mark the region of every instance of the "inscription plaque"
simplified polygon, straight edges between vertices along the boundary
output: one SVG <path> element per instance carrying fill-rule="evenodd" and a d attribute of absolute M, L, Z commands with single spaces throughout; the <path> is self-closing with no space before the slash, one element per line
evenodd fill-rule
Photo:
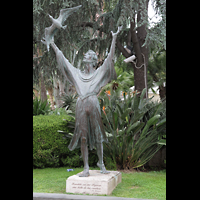
<path fill-rule="evenodd" d="M 90 190 L 95 193 L 101 192 L 102 185 L 100 184 L 88 184 L 82 183 L 84 184 L 80 183 L 77 183 L 73 182 L 72 184 L 72 188 L 75 189 L 81 190 L 80 189 L 86 190 Z"/>
<path fill-rule="evenodd" d="M 89 170 L 90 176 L 88 177 L 79 177 L 80 173 L 76 175 L 70 176 L 66 181 L 66 192 L 73 193 L 92 194 L 107 194 L 107 195 L 111 194 L 114 189 L 121 181 L 121 173 L 117 171 L 110 171 L 110 173 L 108 174 L 104 174 L 100 173 L 100 170 Z"/>

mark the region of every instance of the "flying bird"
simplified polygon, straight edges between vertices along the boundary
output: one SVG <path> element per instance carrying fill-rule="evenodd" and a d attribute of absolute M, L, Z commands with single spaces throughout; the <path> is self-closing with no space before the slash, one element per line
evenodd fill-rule
<path fill-rule="evenodd" d="M 46 46 L 47 44 L 47 49 L 49 52 L 49 46 L 51 41 L 53 41 L 54 34 L 56 33 L 58 29 L 64 29 L 68 26 L 67 25 L 63 26 L 63 24 L 65 21 L 72 13 L 77 11 L 82 5 L 80 5 L 75 7 L 63 9 L 60 10 L 60 14 L 58 18 L 56 19 L 54 19 L 50 14 L 49 16 L 52 21 L 52 25 L 49 27 L 45 28 L 45 39 L 43 36 L 43 40 L 40 41 L 45 44 Z"/>

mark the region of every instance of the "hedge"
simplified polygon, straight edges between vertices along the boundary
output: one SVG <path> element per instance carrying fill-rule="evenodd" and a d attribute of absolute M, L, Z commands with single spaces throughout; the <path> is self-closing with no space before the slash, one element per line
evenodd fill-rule
<path fill-rule="evenodd" d="M 62 119 L 66 119 L 67 121 L 74 120 L 70 116 L 66 115 L 39 115 L 37 116 L 33 116 L 33 168 L 57 167 L 65 166 L 72 167 L 83 167 L 83 162 L 81 157 L 80 159 L 81 153 L 80 149 L 76 149 L 73 151 L 69 151 L 68 146 L 71 139 L 63 139 L 63 135 L 56 131 L 60 130 L 74 133 L 72 129 L 71 131 L 67 126 L 67 122 Z M 89 164 L 93 166 L 97 163 L 98 159 L 97 159 L 96 153 L 90 155 L 89 160 Z"/>

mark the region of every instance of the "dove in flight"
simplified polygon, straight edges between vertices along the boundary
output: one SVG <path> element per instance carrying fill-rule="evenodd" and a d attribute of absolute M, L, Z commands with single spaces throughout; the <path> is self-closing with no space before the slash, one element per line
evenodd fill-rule
<path fill-rule="evenodd" d="M 52 21 L 52 25 L 49 27 L 45 28 L 45 38 L 42 38 L 44 39 L 40 41 L 45 44 L 46 46 L 47 44 L 47 49 L 49 52 L 49 46 L 51 41 L 53 41 L 53 37 L 55 33 L 56 33 L 58 29 L 64 29 L 68 26 L 67 25 L 63 26 L 63 24 L 65 21 L 72 13 L 77 11 L 82 5 L 80 5 L 75 7 L 63 9 L 60 10 L 60 14 L 58 18 L 56 19 L 54 19 L 50 14 L 49 16 Z"/>

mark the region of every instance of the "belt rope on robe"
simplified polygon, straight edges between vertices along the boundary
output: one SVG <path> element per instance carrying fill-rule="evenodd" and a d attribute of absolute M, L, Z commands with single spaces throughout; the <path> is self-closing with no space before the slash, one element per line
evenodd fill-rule
<path fill-rule="evenodd" d="M 88 94 L 83 96 L 79 96 L 81 100 L 83 100 L 88 97 L 90 96 L 97 95 L 94 93 L 90 93 Z"/>

